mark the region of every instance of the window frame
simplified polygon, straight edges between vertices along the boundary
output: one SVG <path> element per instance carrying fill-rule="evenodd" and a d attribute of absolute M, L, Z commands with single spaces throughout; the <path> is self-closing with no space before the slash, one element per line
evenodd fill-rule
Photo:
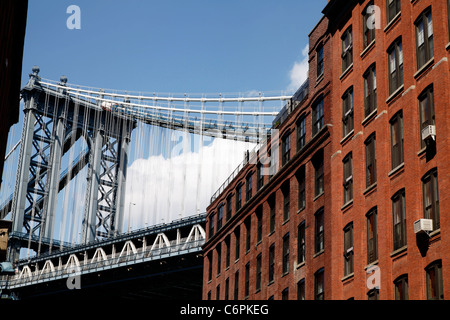
<path fill-rule="evenodd" d="M 325 292 L 324 270 L 324 268 L 320 268 L 319 270 L 315 272 L 314 277 L 314 299 L 317 300 L 324 300 Z"/>
<path fill-rule="evenodd" d="M 403 114 L 402 110 L 398 111 L 390 120 L 391 140 L 391 168 L 394 169 L 404 163 L 404 146 L 403 123 Z"/>
<path fill-rule="evenodd" d="M 237 185 L 236 190 L 236 213 L 242 206 L 242 182 L 241 182 Z"/>
<path fill-rule="evenodd" d="M 433 168 L 424 175 L 421 180 L 422 182 L 423 206 L 423 214 L 424 218 L 433 220 L 433 230 L 436 230 L 440 228 L 439 188 L 438 183 L 438 177 L 437 168 Z M 427 204 L 427 198 L 430 198 L 431 203 Z M 431 194 L 427 197 L 427 193 L 428 189 Z"/>
<path fill-rule="evenodd" d="M 420 142 L 421 148 L 425 148 L 426 144 L 422 139 L 422 135 L 421 133 L 424 128 L 429 125 L 435 125 L 435 119 L 434 96 L 434 90 L 433 85 L 429 85 L 418 97 L 419 105 L 419 110 L 420 132 L 419 130 Z"/>
<path fill-rule="evenodd" d="M 312 107 L 312 136 L 315 136 L 324 126 L 324 101 L 323 97 L 321 97 L 315 101 Z"/>
<path fill-rule="evenodd" d="M 371 16 L 371 14 L 367 12 L 368 7 L 374 5 L 374 1 L 373 0 L 369 2 L 369 3 L 365 8 L 362 13 L 363 21 L 363 49 L 367 48 L 375 39 L 375 28 L 369 28 L 367 25 L 368 20 Z"/>
<path fill-rule="evenodd" d="M 408 276 L 409 275 L 405 274 L 398 277 L 394 280 L 394 292 L 395 300 L 409 300 Z"/>
<path fill-rule="evenodd" d="M 307 222 L 303 221 L 298 225 L 297 230 L 297 265 L 306 261 L 306 253 L 305 255 L 306 249 L 306 223 Z"/>
<path fill-rule="evenodd" d="M 246 180 L 246 202 L 247 202 L 252 198 L 253 194 L 253 172 L 251 172 L 247 175 Z"/>
<path fill-rule="evenodd" d="M 288 231 L 283 237 L 282 240 L 282 275 L 285 275 L 289 273 L 289 266 L 290 242 L 290 236 Z"/>
<path fill-rule="evenodd" d="M 315 215 L 315 233 L 314 237 L 315 241 L 314 246 L 315 253 L 318 253 L 324 250 L 325 245 L 324 236 L 324 211 L 323 207 L 316 211 Z"/>
<path fill-rule="evenodd" d="M 306 144 L 306 116 L 303 114 L 302 114 L 297 122 L 297 152 L 301 150 Z"/>
<path fill-rule="evenodd" d="M 422 12 L 414 22 L 415 30 L 416 47 L 417 69 L 418 70 L 434 57 L 434 47 L 433 30 L 433 26 L 431 6 Z M 421 44 L 419 43 L 420 25 L 422 25 L 423 39 L 423 43 Z M 429 33 L 429 16 L 431 19 L 431 36 Z"/>
<path fill-rule="evenodd" d="M 353 129 L 354 131 L 354 101 L 353 86 L 352 86 L 346 90 L 342 97 L 342 115 L 343 133 L 343 137 L 347 136 Z"/>
<path fill-rule="evenodd" d="M 343 165 L 343 196 L 344 205 L 348 203 L 353 200 L 353 169 L 352 152 L 350 152 L 350 153 L 346 155 L 342 161 Z"/>
<path fill-rule="evenodd" d="M 316 51 L 317 63 L 316 66 L 316 78 L 319 79 L 324 73 L 324 59 L 323 52 L 324 46 L 323 48 L 323 43 L 320 43 L 317 48 Z"/>
<path fill-rule="evenodd" d="M 443 284 L 442 271 L 442 260 L 436 260 L 428 265 L 425 269 L 426 279 L 426 288 L 427 300 L 443 300 L 444 298 Z M 432 270 L 434 274 L 434 282 L 431 275 L 431 274 Z"/>
<path fill-rule="evenodd" d="M 314 177 L 314 193 L 315 197 L 317 197 L 323 193 L 324 193 L 324 185 L 325 187 L 324 178 L 324 159 L 323 150 L 319 150 L 314 156 L 312 160 L 314 171 L 315 176 Z"/>
<path fill-rule="evenodd" d="M 342 52 L 341 56 L 342 60 L 342 72 L 345 72 L 353 63 L 353 39 L 352 26 L 349 26 L 344 32 L 341 37 L 342 47 Z"/>
<path fill-rule="evenodd" d="M 305 165 L 302 165 L 298 170 L 296 174 L 297 181 L 298 185 L 298 210 L 303 210 L 306 206 L 306 172 Z"/>
<path fill-rule="evenodd" d="M 284 165 L 290 160 L 291 142 L 291 132 L 289 131 L 285 133 L 282 138 L 282 165 Z"/>
<path fill-rule="evenodd" d="M 376 64 L 374 63 L 367 69 L 363 76 L 364 80 L 364 114 L 366 118 L 373 112 L 377 109 L 377 92 L 376 69 Z"/>
<path fill-rule="evenodd" d="M 268 256 L 269 260 L 268 267 L 268 282 L 270 285 L 273 281 L 274 283 L 275 271 L 275 243 L 272 243 L 269 247 L 269 252 Z"/>
<path fill-rule="evenodd" d="M 393 230 L 393 249 L 397 250 L 407 245 L 406 222 L 405 194 L 405 189 L 402 189 L 397 192 L 394 195 L 391 199 L 392 201 Z"/>
<path fill-rule="evenodd" d="M 397 90 L 402 86 L 404 82 L 403 71 L 403 54 L 402 39 L 403 38 L 399 37 L 390 45 L 387 51 L 388 55 L 388 72 L 389 84 L 389 95 L 393 94 Z M 394 63 L 395 70 L 393 70 L 391 60 L 392 62 L 392 55 L 394 55 L 393 63 Z M 401 61 L 399 60 L 401 56 Z"/>
<path fill-rule="evenodd" d="M 373 207 L 366 215 L 367 227 L 367 264 L 373 263 L 378 260 L 378 226 L 377 207 Z"/>
<path fill-rule="evenodd" d="M 283 197 L 283 222 L 286 222 L 290 217 L 290 181 L 288 180 L 282 185 L 281 189 Z"/>
<path fill-rule="evenodd" d="M 233 198 L 233 194 L 231 193 L 227 196 L 226 201 L 226 219 L 227 221 L 231 218 L 232 214 Z"/>
<path fill-rule="evenodd" d="M 354 272 L 354 245 L 353 226 L 353 222 L 350 222 L 345 226 L 343 230 L 344 234 L 344 250 L 343 254 L 344 258 L 344 276 L 348 276 Z"/>
<path fill-rule="evenodd" d="M 376 153 L 376 133 L 374 132 L 364 141 L 365 147 L 365 161 L 366 183 L 366 188 L 367 188 L 373 185 L 377 182 L 377 176 Z"/>
<path fill-rule="evenodd" d="M 386 0 L 387 16 L 387 23 L 389 24 L 397 15 L 397 14 L 401 12 L 401 2 L 400 0 Z M 391 5 L 389 2 L 391 1 Z"/>

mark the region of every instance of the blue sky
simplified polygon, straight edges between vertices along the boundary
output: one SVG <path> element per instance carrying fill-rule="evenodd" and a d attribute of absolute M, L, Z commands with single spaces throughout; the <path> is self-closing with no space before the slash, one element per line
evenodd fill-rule
<path fill-rule="evenodd" d="M 321 17 L 321 11 L 328 1 L 284 0 L 280 1 L 264 0 L 233 0 L 221 1 L 193 0 L 189 1 L 173 0 L 156 1 L 140 0 L 97 0 L 93 1 L 77 0 L 64 1 L 46 0 L 30 0 L 23 63 L 23 83 L 27 80 L 33 64 L 40 67 L 42 77 L 58 80 L 62 74 L 66 75 L 71 83 L 99 87 L 137 91 L 178 93 L 185 92 L 207 93 L 248 91 L 253 90 L 269 91 L 286 89 L 290 82 L 289 74 L 294 64 L 302 59 L 302 51 L 308 41 L 308 34 Z M 65 25 L 70 15 L 65 12 L 70 4 L 79 5 L 81 12 L 81 30 L 69 30 Z"/>
<path fill-rule="evenodd" d="M 33 65 L 40 66 L 40 77 L 57 80 L 63 75 L 68 76 L 69 83 L 108 89 L 165 93 L 244 93 L 254 91 L 295 91 L 305 78 L 307 71 L 307 55 L 308 34 L 320 19 L 327 0 L 239 0 L 192 0 L 188 1 L 174 0 L 155 1 L 141 0 L 29 0 L 28 17 L 23 60 L 22 85 L 26 84 Z M 162 141 L 170 141 L 166 131 L 146 126 L 136 129 L 130 150 L 132 162 L 128 167 L 126 202 L 124 228 L 137 228 L 205 211 L 211 196 L 242 160 L 244 151 L 249 149 L 247 145 L 218 139 L 211 142 L 199 152 L 192 152 L 167 159 L 157 152 L 149 155 L 148 145 L 157 145 Z M 69 197 L 69 191 L 61 191 L 60 198 L 64 200 L 64 215 L 60 214 L 58 219 L 80 220 L 82 216 L 84 179 L 80 176 L 79 185 L 74 184 Z M 5 165 L 0 201 L 9 196 L 13 190 L 19 148 Z M 71 14 L 65 11 L 71 5 L 77 5 L 81 11 L 81 30 L 68 30 L 66 23 Z M 11 130 L 8 152 L 20 138 L 22 121 Z M 73 223 L 78 229 L 66 230 L 74 240 L 79 232 L 79 224 Z"/>

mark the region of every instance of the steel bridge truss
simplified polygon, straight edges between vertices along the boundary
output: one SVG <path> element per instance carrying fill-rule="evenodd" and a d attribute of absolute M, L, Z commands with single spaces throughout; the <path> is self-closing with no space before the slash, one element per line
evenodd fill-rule
<path fill-rule="evenodd" d="M 69 95 L 64 89 L 52 90 L 41 86 L 39 82 L 38 68 L 33 68 L 29 83 L 23 88 L 21 93 L 24 100 L 24 121 L 15 190 L 11 202 L 2 213 L 2 219 L 11 210 L 13 223 L 8 254 L 10 261 L 18 260 L 21 248 L 28 247 L 39 253 L 51 250 L 58 242 L 53 243 L 54 222 L 57 209 L 57 194 L 88 164 L 87 185 L 82 233 L 82 242 L 86 243 L 96 239 L 103 239 L 117 235 L 122 229 L 128 147 L 132 131 L 136 126 L 135 120 L 104 111 L 100 106 Z M 85 138 L 87 149 L 61 174 L 62 158 L 81 137 Z M 60 84 L 63 88 L 67 80 L 62 76 Z"/>

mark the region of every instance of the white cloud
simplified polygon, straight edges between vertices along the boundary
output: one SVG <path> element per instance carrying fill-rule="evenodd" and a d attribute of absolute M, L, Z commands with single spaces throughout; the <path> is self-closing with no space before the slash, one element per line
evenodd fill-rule
<path fill-rule="evenodd" d="M 179 218 L 205 212 L 213 194 L 244 159 L 244 152 L 253 149 L 254 144 L 221 139 L 215 139 L 209 146 L 199 146 L 198 152 L 181 152 L 172 150 L 176 154 L 167 159 L 160 155 L 136 160 L 128 167 L 127 174 L 124 226 L 124 231 L 128 231 L 128 216 L 131 208 L 130 223 L 130 230 L 165 222 L 170 222 Z"/>
<path fill-rule="evenodd" d="M 302 60 L 295 62 L 289 73 L 290 83 L 287 89 L 290 92 L 295 92 L 306 80 L 308 76 L 308 71 L 309 67 L 308 60 L 309 45 L 306 45 L 302 52 Z"/>

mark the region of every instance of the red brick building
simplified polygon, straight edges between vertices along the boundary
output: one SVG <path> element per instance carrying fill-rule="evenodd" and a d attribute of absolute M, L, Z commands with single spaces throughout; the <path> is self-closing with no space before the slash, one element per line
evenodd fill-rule
<path fill-rule="evenodd" d="M 448 233 L 450 222 L 446 211 L 450 206 L 450 197 L 444 192 L 450 187 L 449 134 L 450 120 L 449 95 L 450 76 L 448 60 L 450 47 L 449 14 L 449 0 L 393 0 L 351 1 L 331 0 L 323 10 L 324 16 L 309 35 L 309 80 L 295 95 L 274 123 L 279 131 L 279 138 L 268 142 L 267 151 L 279 145 L 279 170 L 272 175 L 260 175 L 258 159 L 264 156 L 265 148 L 254 154 L 233 180 L 214 198 L 207 210 L 207 241 L 204 247 L 204 266 L 203 299 L 440 299 L 450 296 L 450 240 Z"/>

